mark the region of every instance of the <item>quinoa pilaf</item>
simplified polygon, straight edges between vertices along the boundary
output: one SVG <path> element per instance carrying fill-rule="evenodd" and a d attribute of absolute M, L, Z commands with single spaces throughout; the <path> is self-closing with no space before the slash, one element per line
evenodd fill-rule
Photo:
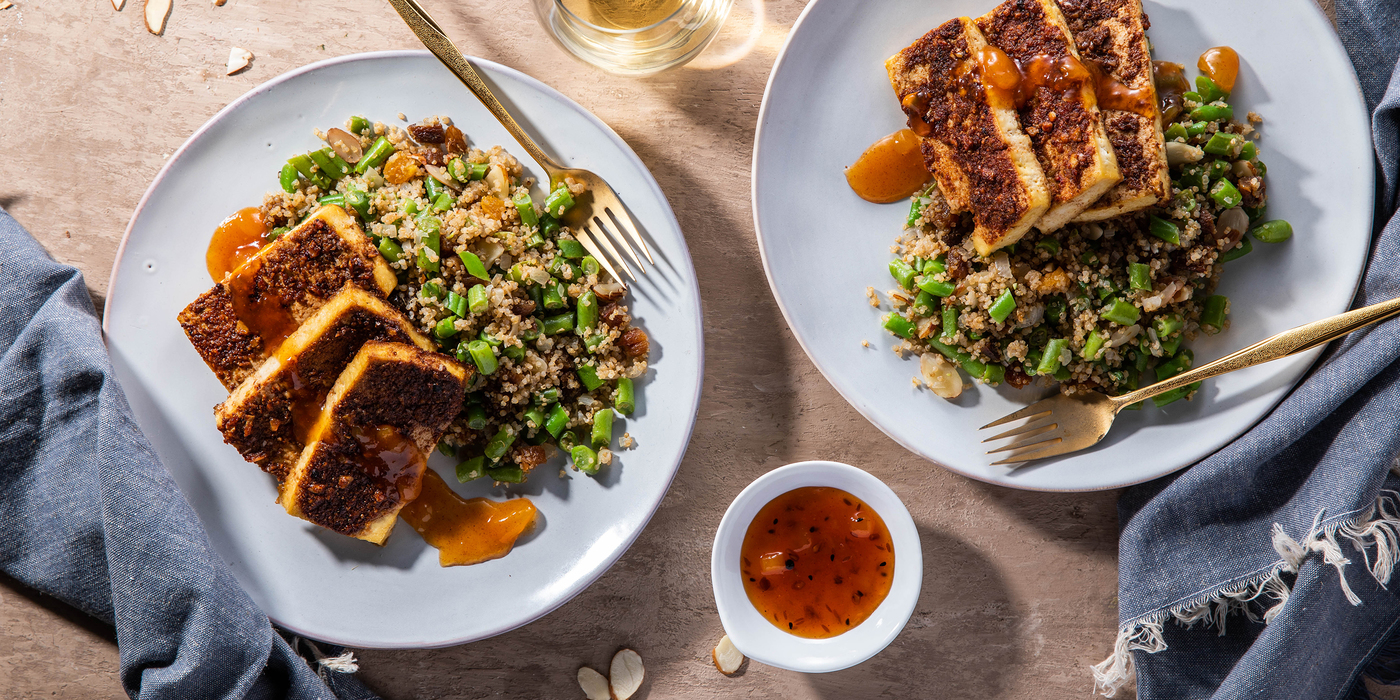
<path fill-rule="evenodd" d="M 1059 382 L 1062 392 L 1098 391 L 1116 395 L 1188 370 L 1194 358 L 1187 344 L 1203 333 L 1216 334 L 1229 328 L 1230 300 L 1214 292 L 1226 264 L 1252 251 L 1251 237 L 1266 243 L 1279 243 L 1291 236 L 1291 227 L 1283 220 L 1263 221 L 1267 196 L 1254 126 L 1263 120 L 1252 112 L 1237 122 L 1226 92 L 1205 75 L 1196 78 L 1196 91 L 1191 91 L 1180 65 L 1158 62 L 1157 73 L 1173 199 L 1142 211 L 1094 223 L 1071 224 L 1049 234 L 1033 231 L 1013 245 L 982 258 L 973 250 L 971 214 L 952 214 L 936 186 L 914 196 L 907 225 L 890 251 L 899 255 L 888 267 L 899 285 L 887 295 L 894 312 L 882 316 L 883 327 L 899 338 L 895 352 L 919 354 L 924 381 L 944 396 L 951 362 L 985 384 L 1024 387 L 1036 380 Z M 1200 382 L 1153 398 L 1158 407 L 1192 395 Z M 878 303 L 873 291 L 866 289 L 872 304 Z"/>
<path fill-rule="evenodd" d="M 432 117 L 403 129 L 355 116 L 341 128 L 315 132 L 328 146 L 290 159 L 280 174 L 281 190 L 265 195 L 260 211 L 273 239 L 321 206 L 338 205 L 356 217 L 399 277 L 390 300 L 446 353 L 477 367 L 461 414 L 452 423 L 438 449 L 461 460 L 456 473 L 461 482 L 483 477 L 517 484 L 549 457 L 551 444 L 569 453 L 575 468 L 591 475 L 611 462 L 613 412 L 631 414 L 635 401 L 633 380 L 646 372 L 650 340 L 642 329 L 632 326 L 623 286 L 609 276 L 560 220 L 586 186 L 570 179 L 560 183 L 538 204 L 530 195 L 533 179 L 523 176 L 522 164 L 497 145 L 485 150 L 469 145 L 464 134 L 445 117 Z"/>

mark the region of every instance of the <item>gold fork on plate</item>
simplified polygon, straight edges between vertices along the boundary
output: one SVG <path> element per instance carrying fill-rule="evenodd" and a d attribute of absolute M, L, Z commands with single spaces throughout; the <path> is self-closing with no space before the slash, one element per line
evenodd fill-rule
<path fill-rule="evenodd" d="M 388 0 L 418 38 L 483 104 L 548 175 L 551 192 L 569 178 L 587 185 L 587 191 L 575 200 L 575 205 L 566 212 L 561 222 L 576 233 L 579 241 L 620 284 L 626 285 L 626 281 L 614 266 L 613 261 L 632 279 L 637 279 L 627 260 L 618 251 L 625 251 L 643 275 L 647 272 L 643 257 L 651 264 L 655 262 L 635 223 L 615 192 L 603 178 L 588 170 L 565 168 L 546 155 L 503 106 L 466 58 L 447 37 L 444 31 L 415 0 Z"/>
<path fill-rule="evenodd" d="M 1283 332 L 1209 363 L 1124 395 L 1112 397 L 1096 392 L 1085 392 L 1073 395 L 1058 394 L 1003 417 L 981 428 L 985 430 L 1026 418 L 1026 424 L 986 439 L 983 443 L 1010 438 L 1021 438 L 1017 442 L 992 450 L 987 453 L 1012 452 L 1009 456 L 992 465 L 1011 464 L 1057 456 L 1085 449 L 1101 441 L 1109 431 L 1118 412 L 1130 405 L 1222 374 L 1293 355 L 1325 344 L 1357 330 L 1400 314 L 1400 297 L 1311 323 Z"/>

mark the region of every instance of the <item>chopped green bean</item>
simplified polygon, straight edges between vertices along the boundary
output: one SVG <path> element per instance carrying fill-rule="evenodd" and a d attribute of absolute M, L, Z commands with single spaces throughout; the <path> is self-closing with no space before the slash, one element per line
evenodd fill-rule
<path fill-rule="evenodd" d="M 944 306 L 942 313 L 942 327 L 940 337 L 946 341 L 951 341 L 958 331 L 957 325 L 959 314 L 955 306 Z"/>
<path fill-rule="evenodd" d="M 1149 265 L 1141 263 L 1130 263 L 1129 268 L 1130 287 L 1137 290 L 1151 291 L 1152 287 L 1151 274 L 1151 269 Z"/>
<path fill-rule="evenodd" d="M 501 466 L 487 468 L 486 473 L 494 482 L 509 483 L 524 483 L 526 476 L 524 470 L 517 466 Z"/>
<path fill-rule="evenodd" d="M 587 256 L 587 252 L 583 245 L 576 240 L 568 239 L 561 239 L 556 242 L 563 257 L 573 260 L 579 260 Z"/>
<path fill-rule="evenodd" d="M 1224 209 L 1230 209 L 1239 206 L 1242 201 L 1242 196 L 1238 189 L 1227 179 L 1221 179 L 1215 183 L 1211 190 L 1210 195 L 1211 199 L 1213 200 Z"/>
<path fill-rule="evenodd" d="M 1173 244 L 1180 244 L 1179 234 L 1180 230 L 1177 224 L 1168 220 L 1159 217 L 1155 215 L 1148 215 L 1149 225 L 1148 230 L 1150 234 L 1166 242 Z"/>
<path fill-rule="evenodd" d="M 472 169 L 470 177 L 471 180 L 483 180 L 489 170 L 489 164 L 483 163 L 475 163 L 470 165 Z"/>
<path fill-rule="evenodd" d="M 403 253 L 402 248 L 398 242 L 392 239 L 385 237 L 380 240 L 377 247 L 381 255 L 389 262 L 396 262 L 401 259 Z"/>
<path fill-rule="evenodd" d="M 1210 77 L 1202 75 L 1195 78 L 1197 91 L 1201 96 L 1203 103 L 1211 103 L 1221 100 L 1228 99 L 1229 93 L 1218 86 Z"/>
<path fill-rule="evenodd" d="M 1189 138 L 1201 135 L 1205 133 L 1208 123 L 1204 121 L 1196 121 L 1186 127 Z"/>
<path fill-rule="evenodd" d="M 1088 361 L 1093 361 L 1097 359 L 1099 354 L 1103 349 L 1108 339 L 1108 334 L 1096 331 L 1089 334 L 1081 353 L 1081 358 Z"/>
<path fill-rule="evenodd" d="M 333 192 L 333 193 L 325 195 L 319 198 L 318 202 L 318 206 L 328 206 L 333 205 L 343 207 L 346 203 L 343 194 Z"/>
<path fill-rule="evenodd" d="M 1200 326 L 1209 334 L 1215 334 L 1224 330 L 1224 323 L 1227 316 L 1229 300 L 1225 295 L 1214 295 L 1206 298 L 1200 318 Z"/>
<path fill-rule="evenodd" d="M 956 286 L 950 282 L 939 281 L 930 276 L 926 276 L 921 279 L 917 286 L 922 292 L 925 292 L 935 297 L 945 298 L 951 296 L 956 290 Z"/>
<path fill-rule="evenodd" d="M 1181 176 L 1177 181 L 1179 187 L 1184 190 L 1194 187 L 1204 192 L 1209 184 L 1210 178 L 1207 170 L 1204 166 L 1192 164 L 1183 168 Z"/>
<path fill-rule="evenodd" d="M 988 363 L 985 372 L 981 378 L 986 385 L 995 386 L 1001 384 L 1004 380 L 1006 368 L 1002 365 L 994 363 Z"/>
<path fill-rule="evenodd" d="M 1164 339 L 1176 333 L 1185 327 L 1185 321 L 1179 314 L 1171 314 L 1170 315 L 1160 316 L 1155 319 L 1154 326 L 1159 339 Z"/>
<path fill-rule="evenodd" d="M 534 209 L 532 199 L 528 193 L 522 193 L 513 197 L 512 200 L 519 214 L 520 219 L 523 224 L 527 226 L 537 226 L 539 219 Z"/>
<path fill-rule="evenodd" d="M 368 131 L 372 129 L 372 123 L 363 116 L 355 115 L 350 118 L 350 131 L 358 135 L 363 135 Z"/>
<path fill-rule="evenodd" d="M 938 340 L 928 339 L 929 345 L 940 352 L 947 358 L 956 362 L 971 376 L 975 378 L 985 377 L 987 370 L 987 365 L 974 358 L 967 352 Z"/>
<path fill-rule="evenodd" d="M 1178 400 L 1185 398 L 1200 388 L 1202 382 L 1196 382 L 1186 386 L 1171 390 L 1152 398 L 1153 402 L 1159 409 Z"/>
<path fill-rule="evenodd" d="M 1054 322 L 1061 322 L 1065 317 L 1067 306 L 1065 299 L 1058 295 L 1052 297 L 1046 301 L 1045 312 L 1046 318 Z"/>
<path fill-rule="evenodd" d="M 1251 234 L 1260 241 L 1266 243 L 1279 243 L 1288 240 L 1292 234 L 1291 224 L 1282 219 L 1260 223 L 1250 230 Z"/>
<path fill-rule="evenodd" d="M 432 208 L 437 211 L 446 211 L 452 207 L 455 200 L 450 192 L 443 192 L 433 199 Z"/>
<path fill-rule="evenodd" d="M 425 187 L 425 193 L 426 197 L 429 201 L 433 201 L 441 194 L 446 191 L 445 186 L 434 177 L 430 175 L 424 179 Z"/>
<path fill-rule="evenodd" d="M 595 366 L 585 364 L 577 366 L 576 373 L 581 383 L 588 391 L 592 391 L 603 385 L 604 382 L 598 376 Z"/>
<path fill-rule="evenodd" d="M 585 275 L 596 275 L 600 273 L 601 267 L 597 259 L 590 255 L 583 257 L 581 264 L 582 269 Z"/>
<path fill-rule="evenodd" d="M 478 339 L 486 343 L 492 347 L 501 347 L 504 343 L 482 329 L 478 335 Z"/>
<path fill-rule="evenodd" d="M 1056 338 L 1049 341 L 1036 368 L 1036 374 L 1054 374 L 1062 365 L 1061 356 L 1068 346 L 1068 339 Z"/>
<path fill-rule="evenodd" d="M 387 138 L 380 136 L 363 155 L 361 159 L 355 166 L 354 172 L 361 175 L 371 168 L 378 168 L 395 150 L 391 142 Z"/>
<path fill-rule="evenodd" d="M 1061 249 L 1061 246 L 1058 240 L 1051 238 L 1044 238 L 1035 245 L 1037 249 L 1045 250 L 1051 257 L 1058 255 Z"/>
<path fill-rule="evenodd" d="M 1171 359 L 1157 366 L 1155 373 L 1158 382 L 1163 381 L 1184 371 L 1191 368 L 1194 357 L 1194 353 L 1188 348 L 1182 350 L 1174 355 Z"/>
<path fill-rule="evenodd" d="M 567 186 L 561 185 L 553 190 L 548 196 L 545 201 L 545 211 L 556 217 L 561 217 L 570 208 L 574 205 L 574 201 L 570 192 Z"/>
<path fill-rule="evenodd" d="M 467 426 L 474 430 L 481 430 L 485 428 L 487 424 L 487 415 L 484 407 L 479 404 L 473 404 L 468 406 L 467 411 Z"/>
<path fill-rule="evenodd" d="M 589 446 L 581 444 L 577 444 L 570 449 L 570 455 L 573 461 L 575 468 L 584 473 L 590 475 L 596 474 L 599 469 L 597 455 Z"/>
<path fill-rule="evenodd" d="M 917 329 L 915 325 L 897 313 L 892 313 L 887 315 L 883 323 L 883 327 L 895 335 L 907 339 L 913 339 L 917 337 Z"/>
<path fill-rule="evenodd" d="M 567 307 L 567 290 L 562 283 L 552 278 L 543 285 L 544 292 L 543 297 L 543 305 L 545 309 L 554 310 L 562 309 Z"/>
<path fill-rule="evenodd" d="M 511 345 L 509 346 L 505 346 L 502 351 L 505 356 L 516 362 L 520 362 L 524 360 L 526 356 L 526 351 L 523 346 L 515 345 Z"/>
<path fill-rule="evenodd" d="M 434 335 L 440 339 L 445 339 L 456 335 L 458 331 L 455 327 L 456 316 L 449 316 L 438 321 L 434 328 Z"/>
<path fill-rule="evenodd" d="M 560 314 L 542 318 L 542 331 L 547 335 L 556 335 L 564 333 L 574 329 L 576 316 L 574 312 L 565 312 Z"/>
<path fill-rule="evenodd" d="M 612 427 L 614 416 L 611 408 L 602 408 L 595 413 L 591 434 L 591 442 L 596 447 L 606 447 L 611 444 L 612 434 Z"/>
<path fill-rule="evenodd" d="M 1122 326 L 1130 326 L 1134 324 L 1139 320 L 1141 313 L 1135 306 L 1128 302 L 1118 298 L 1115 298 L 1109 308 L 1101 313 L 1101 316 L 1106 319 Z"/>
<path fill-rule="evenodd" d="M 440 268 L 440 231 L 430 229 L 422 238 L 422 247 L 418 250 L 417 264 L 420 269 L 430 273 L 437 273 Z M 435 255 L 429 256 L 428 251 L 432 251 Z"/>
<path fill-rule="evenodd" d="M 1182 92 L 1183 99 L 1187 101 L 1199 104 L 1203 104 L 1204 102 L 1202 95 L 1200 93 L 1193 91 Z"/>
<path fill-rule="evenodd" d="M 561 228 L 561 224 L 557 218 L 547 213 L 540 215 L 539 227 L 539 231 L 542 235 L 552 238 L 556 236 Z"/>
<path fill-rule="evenodd" d="M 465 483 L 482 477 L 486 475 L 485 456 L 477 456 L 459 463 L 456 467 L 456 475 L 459 483 Z"/>
<path fill-rule="evenodd" d="M 597 325 L 599 313 L 599 303 L 595 292 L 588 290 L 578 297 L 576 306 L 577 316 L 577 327 L 591 329 Z"/>
<path fill-rule="evenodd" d="M 335 180 L 343 178 L 347 173 L 348 165 L 328 147 L 308 153 L 313 162 L 328 176 Z"/>
<path fill-rule="evenodd" d="M 446 298 L 445 306 L 454 314 L 460 317 L 466 317 L 468 313 L 468 303 L 466 298 L 454 292 L 449 291 Z"/>
<path fill-rule="evenodd" d="M 539 407 L 531 407 L 525 411 L 523 415 L 524 419 L 529 427 L 535 428 L 537 430 L 543 431 L 547 420 L 546 413 Z"/>
<path fill-rule="evenodd" d="M 1239 153 L 1238 160 L 1250 161 L 1255 160 L 1257 156 L 1257 145 L 1252 141 L 1246 140 Z"/>
<path fill-rule="evenodd" d="M 466 298 L 468 310 L 472 313 L 481 313 L 487 310 L 489 303 L 489 297 L 486 289 L 482 284 L 477 284 L 472 286 L 469 290 Z"/>
<path fill-rule="evenodd" d="M 1190 115 L 1192 119 L 1206 121 L 1215 121 L 1228 120 L 1233 117 L 1233 109 L 1227 105 L 1220 105 L 1204 104 L 1191 111 Z"/>
<path fill-rule="evenodd" d="M 1173 124 L 1165 130 L 1164 134 L 1166 141 L 1171 141 L 1180 139 L 1184 141 L 1188 138 L 1188 134 L 1184 125 L 1178 122 Z"/>
<path fill-rule="evenodd" d="M 468 351 L 474 363 L 481 374 L 489 376 L 493 374 L 498 368 L 496 356 L 490 345 L 480 340 L 473 340 L 468 343 Z"/>
<path fill-rule="evenodd" d="M 1015 299 L 1012 290 L 1006 288 L 989 309 L 989 314 L 996 323 L 1003 323 L 1016 307 Z"/>
<path fill-rule="evenodd" d="M 936 297 L 928 292 L 921 289 L 916 296 L 914 301 L 911 306 L 911 311 L 916 315 L 922 317 L 930 317 L 934 315 L 936 306 Z"/>
<path fill-rule="evenodd" d="M 279 175 L 279 183 L 281 187 L 286 193 L 290 194 L 295 192 L 298 179 L 298 169 L 289 162 L 283 165 Z"/>
<path fill-rule="evenodd" d="M 895 259 L 890 262 L 888 267 L 891 275 L 903 288 L 908 289 L 912 287 L 915 274 L 915 270 L 901 259 Z"/>
<path fill-rule="evenodd" d="M 266 235 L 268 241 L 275 241 L 283 234 L 284 234 L 290 230 L 290 228 L 285 226 L 275 228 Z"/>
<path fill-rule="evenodd" d="M 620 377 L 617 381 L 617 385 L 614 400 L 614 406 L 618 411 L 624 415 L 631 415 L 635 408 L 635 390 L 633 380 L 626 377 Z"/>
<path fill-rule="evenodd" d="M 370 200 L 364 191 L 354 188 L 349 188 L 344 195 L 344 201 L 348 205 L 356 212 L 361 220 L 366 222 L 369 220 Z"/>
<path fill-rule="evenodd" d="M 471 166 L 460 158 L 455 158 L 448 163 L 447 170 L 449 175 L 456 181 L 464 184 L 471 179 Z"/>
<path fill-rule="evenodd" d="M 946 261 L 941 257 L 933 259 L 924 262 L 920 270 L 924 275 L 929 276 L 940 274 L 946 271 Z"/>
<path fill-rule="evenodd" d="M 1231 166 L 1226 160 L 1212 160 L 1206 167 L 1207 174 L 1209 182 L 1213 182 L 1223 179 L 1231 170 Z"/>
<path fill-rule="evenodd" d="M 1218 259 L 1222 262 L 1229 262 L 1244 256 L 1252 251 L 1252 244 L 1248 237 L 1242 237 L 1238 246 L 1222 253 Z"/>
<path fill-rule="evenodd" d="M 468 250 L 462 250 L 458 254 L 468 274 L 475 278 L 485 281 L 489 281 L 491 277 L 488 273 L 481 259 L 474 253 Z"/>

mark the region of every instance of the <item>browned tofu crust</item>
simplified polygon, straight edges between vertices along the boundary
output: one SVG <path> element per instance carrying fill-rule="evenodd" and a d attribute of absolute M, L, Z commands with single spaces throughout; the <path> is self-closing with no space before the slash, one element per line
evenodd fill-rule
<path fill-rule="evenodd" d="M 253 373 L 265 356 L 262 340 L 245 325 L 239 322 L 227 289 L 221 284 L 216 284 L 181 311 L 177 319 L 192 344 L 223 385 L 231 390 Z"/>

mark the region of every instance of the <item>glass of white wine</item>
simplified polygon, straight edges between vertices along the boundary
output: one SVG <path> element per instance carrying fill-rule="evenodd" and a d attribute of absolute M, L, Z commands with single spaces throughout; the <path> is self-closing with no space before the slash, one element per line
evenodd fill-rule
<path fill-rule="evenodd" d="M 733 0 L 533 0 L 537 16 L 554 40 L 563 48 L 581 59 L 611 72 L 622 74 L 643 75 L 682 65 L 700 53 L 718 32 L 733 5 Z"/>

